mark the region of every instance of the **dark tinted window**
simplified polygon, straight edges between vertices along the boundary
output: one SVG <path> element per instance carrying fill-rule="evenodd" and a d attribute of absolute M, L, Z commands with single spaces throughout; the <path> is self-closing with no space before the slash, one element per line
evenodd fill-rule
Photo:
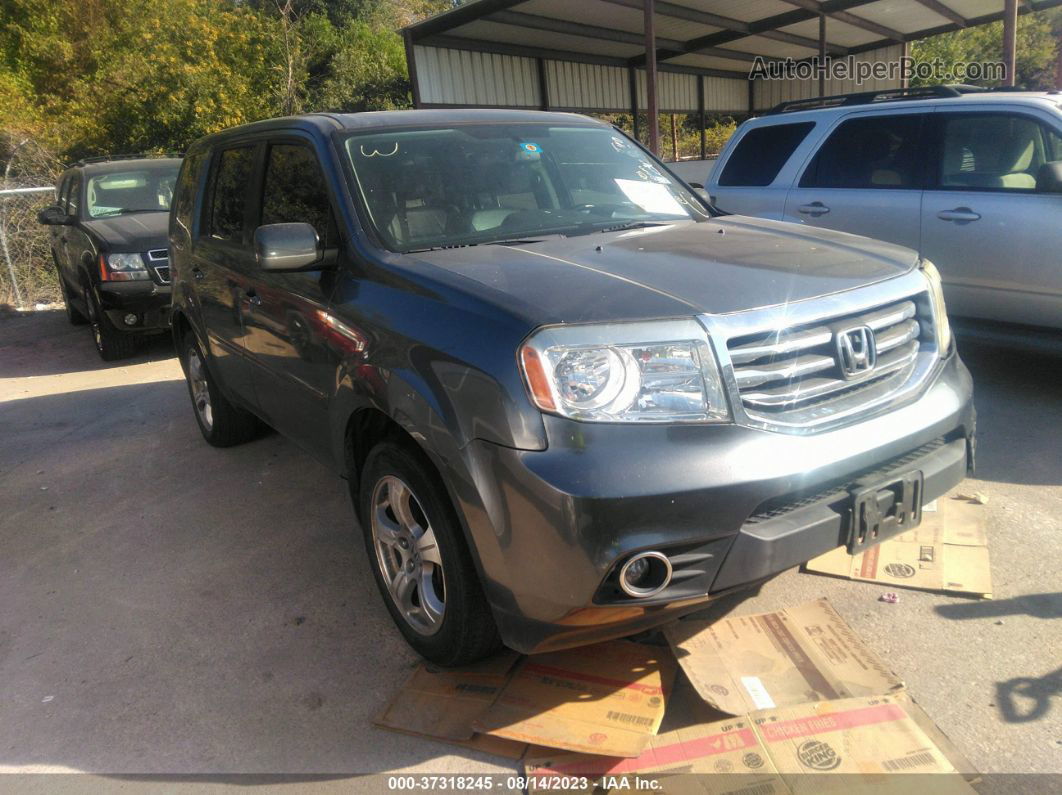
<path fill-rule="evenodd" d="M 1059 137 L 1029 117 L 1013 114 L 984 114 L 946 114 L 941 119 L 943 130 L 942 151 L 938 171 L 938 186 L 944 189 L 959 190 L 1036 190 L 1039 171 L 1045 163 L 1059 159 Z"/>
<path fill-rule="evenodd" d="M 66 202 L 66 210 L 68 215 L 77 215 L 80 202 L 81 185 L 82 183 L 80 173 L 75 173 L 70 180 L 70 187 Z"/>
<path fill-rule="evenodd" d="M 922 182 L 918 171 L 922 115 L 886 115 L 855 119 L 844 122 L 830 134 L 801 179 L 800 187 L 866 189 L 899 189 L 920 187 Z"/>
<path fill-rule="evenodd" d="M 70 186 L 71 178 L 66 176 L 61 182 L 56 191 L 56 204 L 65 209 L 67 202 L 68 191 Z"/>
<path fill-rule="evenodd" d="M 192 232 L 192 221 L 199 171 L 203 158 L 202 152 L 188 156 L 183 162 L 178 178 L 174 200 L 174 216 L 178 227 L 185 234 L 190 236 Z"/>
<path fill-rule="evenodd" d="M 209 225 L 209 235 L 217 239 L 238 241 L 242 239 L 248 185 L 251 179 L 254 151 L 253 147 L 243 147 L 221 151 L 214 176 Z"/>
<path fill-rule="evenodd" d="M 814 126 L 812 122 L 772 125 L 751 130 L 741 139 L 727 161 L 718 183 L 723 186 L 765 186 L 770 184 L 793 153 Z"/>
<path fill-rule="evenodd" d="M 265 225 L 278 223 L 305 222 L 314 226 L 324 247 L 334 246 L 337 242 L 335 227 L 327 190 L 319 164 L 313 151 L 304 145 L 277 144 L 270 147 L 266 170 L 262 201 L 261 224 Z"/>

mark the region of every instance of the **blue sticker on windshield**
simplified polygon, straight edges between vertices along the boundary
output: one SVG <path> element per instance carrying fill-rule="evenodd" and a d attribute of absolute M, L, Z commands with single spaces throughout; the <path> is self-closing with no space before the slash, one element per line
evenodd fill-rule
<path fill-rule="evenodd" d="M 539 144 L 532 142 L 521 142 L 515 158 L 518 162 L 537 161 L 541 158 L 542 149 Z"/>

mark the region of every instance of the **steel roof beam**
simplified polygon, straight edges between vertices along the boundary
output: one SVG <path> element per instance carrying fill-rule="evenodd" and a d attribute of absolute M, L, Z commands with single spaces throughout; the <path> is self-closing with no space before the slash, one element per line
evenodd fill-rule
<path fill-rule="evenodd" d="M 855 15 L 850 13 L 846 10 L 826 10 L 827 3 L 821 3 L 816 0 L 781 0 L 786 3 L 816 14 L 823 14 L 839 22 L 871 32 L 888 39 L 900 42 L 906 41 L 906 34 Z"/>
<path fill-rule="evenodd" d="M 486 15 L 494 12 L 508 9 L 521 3 L 526 0 L 478 0 L 480 1 L 460 6 L 450 11 L 438 14 L 406 28 L 410 33 L 411 41 L 416 42 L 428 36 L 444 33 L 457 27 L 476 21 Z"/>
<path fill-rule="evenodd" d="M 750 23 L 668 2 L 656 2 L 657 16 L 669 17 L 711 26 L 748 35 L 752 35 L 749 31 Z M 819 45 L 816 39 L 779 31 L 765 31 L 757 34 L 769 39 L 802 47 L 816 51 Z M 642 0 L 600 0 L 611 4 L 641 10 Z M 827 45 L 833 55 L 845 55 L 848 49 L 839 45 Z"/>
<path fill-rule="evenodd" d="M 816 4 L 819 11 L 810 11 L 802 8 L 747 23 L 746 30 L 724 30 L 717 33 L 709 34 L 686 42 L 684 53 L 674 53 L 668 57 L 675 57 L 680 54 L 699 52 L 705 48 L 736 41 L 749 36 L 761 36 L 786 26 L 818 18 L 819 12 L 828 13 L 844 12 L 849 9 L 868 4 L 878 0 L 827 0 L 820 5 Z M 813 48 L 818 49 L 817 41 Z M 850 48 L 845 54 L 852 52 Z"/>
<path fill-rule="evenodd" d="M 907 35 L 908 41 L 914 41 L 945 33 L 953 32 L 962 29 L 956 22 L 921 30 Z M 1019 15 L 1052 8 L 1062 6 L 1062 0 L 1041 0 L 1035 4 L 1028 1 L 1018 6 Z M 854 47 L 850 49 L 850 54 L 855 55 L 888 46 L 896 42 L 889 39 L 883 39 Z M 974 27 L 998 21 L 1003 18 L 1005 12 L 1001 11 L 979 17 L 966 19 L 966 27 Z"/>

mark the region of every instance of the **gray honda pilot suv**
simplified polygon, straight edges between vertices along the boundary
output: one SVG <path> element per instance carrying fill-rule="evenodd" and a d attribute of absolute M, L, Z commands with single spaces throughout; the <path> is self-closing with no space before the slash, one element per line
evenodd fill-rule
<path fill-rule="evenodd" d="M 209 444 L 226 447 L 253 438 L 263 422 L 293 439 L 347 479 L 375 577 L 397 627 L 418 652 L 441 665 L 472 661 L 504 644 L 523 652 L 551 650 L 631 634 L 693 611 L 718 594 L 752 584 L 841 545 L 856 552 L 920 522 L 922 506 L 959 482 L 974 462 L 972 380 L 954 349 L 936 269 L 906 248 L 832 231 L 717 213 L 640 146 L 609 126 L 578 115 L 512 111 L 441 110 L 306 116 L 250 124 L 201 139 L 189 149 L 179 176 L 170 225 L 174 332 L 199 427 Z"/>

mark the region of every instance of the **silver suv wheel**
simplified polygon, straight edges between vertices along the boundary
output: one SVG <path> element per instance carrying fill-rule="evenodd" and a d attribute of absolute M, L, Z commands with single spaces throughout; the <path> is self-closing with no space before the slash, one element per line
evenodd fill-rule
<path fill-rule="evenodd" d="M 378 567 L 391 598 L 408 625 L 419 634 L 429 636 L 438 632 L 442 624 L 445 610 L 445 582 L 443 576 L 443 563 L 433 530 L 417 498 L 407 484 L 395 476 L 383 476 L 375 485 L 371 502 L 372 509 L 370 521 Z"/>

